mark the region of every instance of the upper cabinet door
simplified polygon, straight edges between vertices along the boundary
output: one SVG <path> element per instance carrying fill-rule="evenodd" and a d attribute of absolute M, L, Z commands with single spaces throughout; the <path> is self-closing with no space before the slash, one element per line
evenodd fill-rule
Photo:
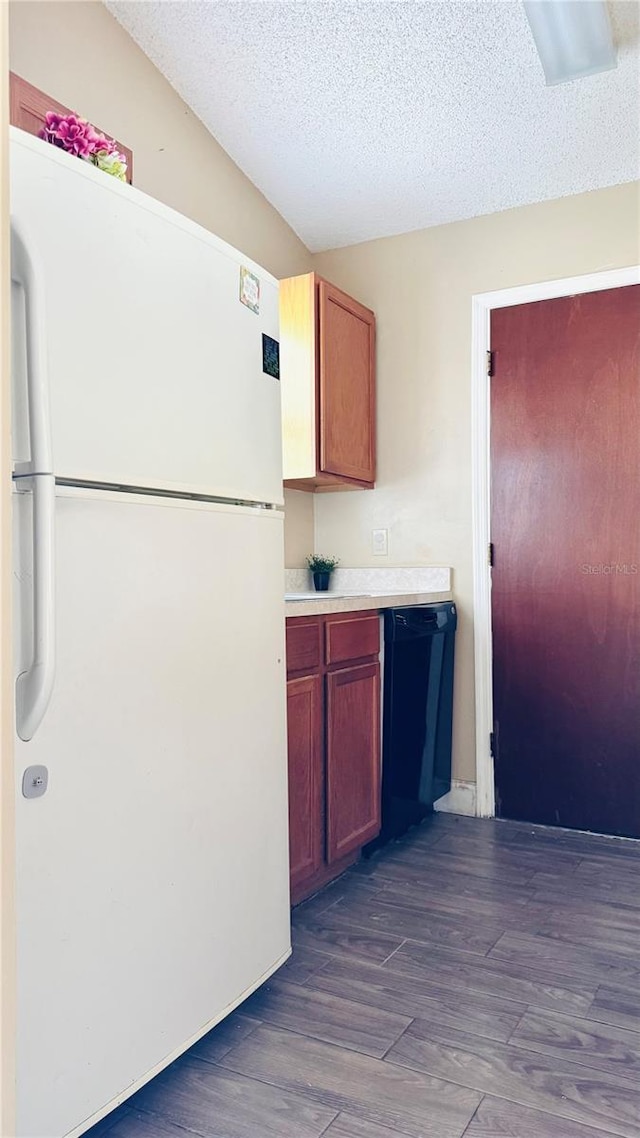
<path fill-rule="evenodd" d="M 320 280 L 318 300 L 320 385 L 320 471 L 372 484 L 375 480 L 375 318 L 372 312 L 326 281 Z"/>

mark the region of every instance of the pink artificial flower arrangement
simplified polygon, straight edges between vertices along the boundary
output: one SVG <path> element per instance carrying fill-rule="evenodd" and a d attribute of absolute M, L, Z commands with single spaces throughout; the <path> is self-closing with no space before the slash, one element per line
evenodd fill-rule
<path fill-rule="evenodd" d="M 90 162 L 106 172 L 122 180 L 126 180 L 127 165 L 125 155 L 118 151 L 116 142 L 97 132 L 88 121 L 75 115 L 61 115 L 55 112 L 48 112 L 45 117 L 45 126 L 40 133 L 40 137 L 58 147 L 86 161 Z"/>

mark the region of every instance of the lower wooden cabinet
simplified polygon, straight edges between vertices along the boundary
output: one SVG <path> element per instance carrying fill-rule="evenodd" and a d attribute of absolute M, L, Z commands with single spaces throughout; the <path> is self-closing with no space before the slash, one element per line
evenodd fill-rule
<path fill-rule="evenodd" d="M 331 863 L 358 849 L 378 835 L 380 828 L 380 665 L 376 662 L 331 673 L 326 676 L 327 702 L 326 778 L 327 813 L 326 824 L 326 862 Z"/>
<path fill-rule="evenodd" d="M 361 847 L 376 836 L 380 829 L 380 700 L 379 625 L 377 613 L 364 612 L 287 620 L 287 685 L 291 892 L 294 905 L 340 873 L 356 858 Z"/>
<path fill-rule="evenodd" d="M 322 727 L 322 678 L 320 674 L 288 680 L 287 691 L 289 797 L 290 882 L 292 891 L 321 868 L 323 858 L 323 846 L 321 830 L 321 820 L 323 812 Z"/>

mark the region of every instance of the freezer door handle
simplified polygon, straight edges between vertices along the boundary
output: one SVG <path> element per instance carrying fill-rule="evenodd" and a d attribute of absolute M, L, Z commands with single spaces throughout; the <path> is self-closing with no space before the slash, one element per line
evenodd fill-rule
<path fill-rule="evenodd" d="M 52 693 L 55 675 L 55 598 L 54 594 L 55 550 L 54 532 L 55 518 L 55 480 L 53 475 L 38 475 L 31 478 L 33 533 L 33 656 L 29 667 L 18 676 L 16 683 L 16 727 L 18 735 L 23 741 L 29 741 L 38 729 L 46 712 Z"/>
<path fill-rule="evenodd" d="M 31 474 L 51 474 L 53 469 L 47 376 L 46 332 L 43 275 L 37 262 L 37 254 L 29 248 L 21 228 L 12 217 L 11 224 L 11 278 L 23 289 L 25 297 L 28 418 L 30 442 L 30 463 L 14 473 L 24 476 Z"/>

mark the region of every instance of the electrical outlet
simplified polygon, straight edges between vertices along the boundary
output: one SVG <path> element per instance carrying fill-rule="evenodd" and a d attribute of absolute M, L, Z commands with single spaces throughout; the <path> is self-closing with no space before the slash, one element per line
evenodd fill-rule
<path fill-rule="evenodd" d="M 388 529 L 374 529 L 372 532 L 372 554 L 377 555 L 386 556 L 388 553 Z"/>

